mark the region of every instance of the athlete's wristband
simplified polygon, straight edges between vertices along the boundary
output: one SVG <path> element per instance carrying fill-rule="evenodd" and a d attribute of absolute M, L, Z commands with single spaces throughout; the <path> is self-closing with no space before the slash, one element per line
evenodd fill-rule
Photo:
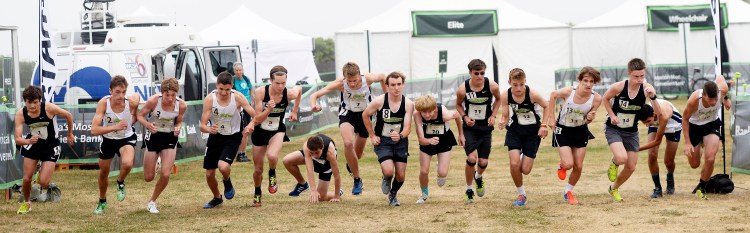
<path fill-rule="evenodd" d="M 652 97 L 648 97 L 652 100 L 656 100 L 657 98 L 657 96 L 655 95 Z"/>

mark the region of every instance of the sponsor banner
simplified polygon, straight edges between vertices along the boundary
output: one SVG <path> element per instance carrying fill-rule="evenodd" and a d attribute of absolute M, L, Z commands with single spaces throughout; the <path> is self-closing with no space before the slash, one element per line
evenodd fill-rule
<path fill-rule="evenodd" d="M 66 119 L 58 117 L 58 136 L 61 142 L 61 157 L 57 164 L 98 163 L 99 147 L 103 137 L 91 135 L 91 124 L 96 108 L 95 103 L 87 105 L 61 105 L 60 107 L 70 112 L 73 116 L 72 128 L 68 127 Z M 303 86 L 303 95 L 298 116 L 298 121 L 292 122 L 288 119 L 294 103 L 288 107 L 285 122 L 287 129 L 287 135 L 291 138 L 305 137 L 325 129 L 338 126 L 338 118 L 339 108 L 341 104 L 340 93 L 336 91 L 328 93 L 318 99 L 318 104 L 322 106 L 322 111 L 316 113 L 311 111 L 309 99 L 312 93 L 325 87 L 327 83 Z M 15 150 L 13 130 L 14 125 L 13 120 L 17 109 L 10 109 L 0 105 L 0 152 L 0 187 L 11 186 L 16 183 L 20 183 L 22 178 L 22 165 L 23 159 Z M 177 163 L 186 161 L 199 160 L 204 154 L 208 134 L 200 132 L 200 119 L 203 108 L 203 101 L 189 101 L 178 141 L 181 145 L 177 150 L 176 159 Z M 407 97 L 412 99 L 425 95 L 431 95 L 451 109 L 455 107 L 456 90 L 469 76 L 466 74 L 455 77 L 440 79 L 436 78 L 415 80 L 409 80 L 403 89 Z M 139 168 L 143 166 L 143 140 L 145 132 L 142 126 L 137 123 L 134 128 L 138 139 L 135 152 L 134 168 Z M 73 146 L 67 144 L 67 131 L 72 129 L 75 142 Z M 377 83 L 371 88 L 374 96 L 382 94 L 381 86 Z M 111 171 L 119 170 L 120 159 L 117 155 L 113 161 Z M 29 131 L 25 126 L 24 131 Z M 118 174 L 114 172 L 110 175 Z"/>
<path fill-rule="evenodd" d="M 690 23 L 690 30 L 714 30 L 714 17 L 712 17 L 711 4 L 703 4 L 701 5 L 673 6 L 647 6 L 648 26 L 648 31 L 678 31 L 679 23 Z M 727 28 L 728 24 L 728 19 L 727 15 L 726 4 L 721 4 L 721 13 L 722 15 L 720 23 L 722 28 Z"/>
<path fill-rule="evenodd" d="M 498 31 L 498 27 L 497 14 L 496 10 L 476 10 L 472 11 L 412 11 L 413 37 L 452 37 L 497 35 Z"/>
<path fill-rule="evenodd" d="M 746 98 L 743 100 L 736 100 L 732 107 L 734 112 L 730 126 L 730 133 L 733 139 L 732 152 L 732 171 L 746 174 L 750 174 L 750 144 L 746 143 L 750 140 L 750 99 Z"/>
<path fill-rule="evenodd" d="M 48 8 L 45 5 L 45 0 L 39 0 L 39 62 L 41 82 L 41 88 L 43 91 L 43 97 L 48 102 L 53 102 L 54 91 L 57 85 L 56 80 L 55 81 L 58 70 L 56 66 L 57 54 L 55 50 L 54 40 L 51 38 L 52 34 L 49 26 L 50 16 Z"/>
<path fill-rule="evenodd" d="M 20 183 L 23 175 L 23 160 L 15 148 L 14 133 L 14 125 L 12 124 L 15 114 L 15 110 L 6 108 L 5 105 L 0 105 L 0 189 L 8 188 L 16 183 Z"/>

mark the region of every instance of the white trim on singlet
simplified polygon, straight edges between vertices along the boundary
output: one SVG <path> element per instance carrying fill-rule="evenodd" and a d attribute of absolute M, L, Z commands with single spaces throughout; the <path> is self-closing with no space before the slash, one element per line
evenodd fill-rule
<path fill-rule="evenodd" d="M 212 124 L 222 125 L 226 126 L 227 122 L 230 126 L 229 130 L 226 131 L 219 129 L 219 134 L 226 135 L 232 135 L 236 133 L 240 132 L 241 116 L 238 110 L 238 107 L 235 100 L 235 92 L 236 91 L 232 90 L 230 96 L 230 103 L 226 106 L 221 106 L 218 102 L 218 96 L 214 93 L 217 91 L 212 91 L 213 99 L 212 112 L 210 117 Z M 229 117 L 220 117 L 221 114 L 225 114 L 232 115 L 231 119 L 226 119 Z M 218 110 L 219 115 L 214 114 Z"/>
<path fill-rule="evenodd" d="M 342 101 L 345 106 L 345 110 L 353 112 L 361 112 L 365 110 L 366 105 L 370 103 L 370 94 L 371 96 L 370 88 L 364 75 L 361 76 L 362 82 L 361 87 L 357 90 L 352 90 L 346 81 L 346 79 L 342 80 L 343 84 Z M 359 98 L 363 98 L 364 104 L 358 109 L 353 109 L 353 104 L 350 100 L 346 93 L 351 93 Z"/>
<path fill-rule="evenodd" d="M 574 102 L 576 89 L 575 87 L 570 94 L 561 108 L 558 120 L 558 124 L 568 127 L 575 127 L 583 125 L 587 123 L 586 118 L 586 114 L 592 109 L 593 102 L 595 95 L 593 90 L 590 97 L 586 102 L 582 104 L 578 104 Z"/>
<path fill-rule="evenodd" d="M 689 122 L 696 125 L 704 125 L 708 123 L 712 122 L 719 118 L 720 108 L 722 106 L 721 102 L 722 98 L 723 98 L 719 92 L 717 96 L 717 101 L 715 105 L 711 107 L 704 107 L 702 103 L 703 89 L 700 89 L 698 103 L 698 109 L 690 116 Z"/>
<path fill-rule="evenodd" d="M 157 131 L 162 132 L 172 132 L 174 128 L 174 122 L 179 114 L 179 107 L 180 99 L 176 97 L 173 110 L 169 111 L 164 110 L 162 106 L 162 96 L 160 95 L 157 101 L 158 101 L 155 107 L 150 114 L 149 118 L 149 122 L 156 124 L 157 128 Z M 167 131 L 161 128 L 168 128 L 172 130 Z"/>
<path fill-rule="evenodd" d="M 110 99 L 111 101 L 111 96 L 105 96 L 107 105 L 103 120 L 104 127 L 105 126 L 117 125 L 120 121 L 126 121 L 129 125 L 123 130 L 119 130 L 107 133 L 102 136 L 109 139 L 122 139 L 130 137 L 134 134 L 132 126 L 133 126 L 133 119 L 128 98 L 126 97 L 124 101 L 125 103 L 123 112 L 118 113 L 114 112 L 111 106 Z"/>
<path fill-rule="evenodd" d="M 681 120 L 682 119 L 679 110 L 670 102 L 666 100 L 662 99 L 657 99 L 658 104 L 659 103 L 666 102 L 670 105 L 672 110 L 672 114 L 669 118 L 667 124 L 665 128 L 665 133 L 674 133 L 682 130 L 682 123 L 677 121 L 672 117 L 677 116 L 679 116 Z M 658 127 L 659 126 L 658 119 L 655 119 L 653 124 L 652 127 Z"/>

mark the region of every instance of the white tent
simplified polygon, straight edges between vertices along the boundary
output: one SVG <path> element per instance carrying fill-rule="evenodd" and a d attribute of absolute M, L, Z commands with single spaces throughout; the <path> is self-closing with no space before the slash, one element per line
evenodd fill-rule
<path fill-rule="evenodd" d="M 672 6 L 710 4 L 709 0 L 629 0 L 611 11 L 576 26 L 572 28 L 573 67 L 590 66 L 624 66 L 631 58 L 638 57 L 645 59 L 648 64 L 681 64 L 685 63 L 684 43 L 680 34 L 676 32 L 656 31 L 647 31 L 647 6 Z M 739 0 L 721 0 L 726 4 L 729 25 L 725 30 L 725 38 L 729 49 L 730 61 L 735 62 L 739 61 L 744 62 L 750 61 L 750 47 L 746 41 L 750 36 L 750 5 Z M 714 53 L 714 30 L 705 30 L 701 31 L 690 31 L 687 37 L 688 63 L 713 63 Z"/>
<path fill-rule="evenodd" d="M 315 43 L 312 38 L 291 32 L 277 26 L 252 12 L 246 6 L 242 6 L 213 25 L 208 27 L 200 32 L 202 38 L 208 45 L 240 45 L 245 75 L 255 82 L 260 82 L 269 77 L 269 72 L 274 65 L 282 65 L 289 70 L 287 84 L 291 85 L 306 77 L 307 83 L 316 83 L 320 78 L 314 62 L 312 51 Z"/>
<path fill-rule="evenodd" d="M 568 26 L 524 11 L 502 1 L 494 0 L 474 0 L 470 1 L 448 0 L 405 0 L 388 11 L 360 24 L 336 32 L 336 64 L 338 68 L 348 61 L 356 62 L 364 72 L 368 71 L 386 73 L 393 71 L 402 71 L 410 78 L 423 78 L 440 77 L 438 70 L 438 55 L 440 50 L 448 50 L 447 76 L 468 73 L 467 65 L 470 60 L 476 58 L 482 59 L 488 66 L 486 77 L 493 77 L 493 47 L 496 54 L 500 84 L 507 87 L 507 74 L 513 67 L 520 67 L 527 72 L 527 83 L 545 93 L 549 93 L 554 88 L 554 69 L 570 66 L 570 46 Z M 411 11 L 456 11 L 459 10 L 497 10 L 499 35 L 489 36 L 439 38 L 427 37 L 412 37 Z"/>

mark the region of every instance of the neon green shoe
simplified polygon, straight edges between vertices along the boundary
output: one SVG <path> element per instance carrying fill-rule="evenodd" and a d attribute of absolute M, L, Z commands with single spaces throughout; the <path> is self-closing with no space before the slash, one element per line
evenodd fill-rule
<path fill-rule="evenodd" d="M 125 189 L 125 185 L 124 184 L 122 185 L 118 185 L 117 190 L 117 200 L 119 201 L 123 201 L 125 199 L 126 193 Z"/>
<path fill-rule="evenodd" d="M 614 161 L 613 160 L 609 167 L 608 172 L 608 177 L 610 182 L 615 182 L 616 179 L 618 174 L 618 168 L 619 166 L 614 163 Z"/>
<path fill-rule="evenodd" d="M 612 189 L 611 185 L 610 187 L 609 185 L 609 192 L 615 202 L 621 202 L 623 199 L 620 194 L 619 191 L 619 189 Z"/>
<path fill-rule="evenodd" d="M 702 188 L 698 188 L 698 190 L 696 190 L 696 196 L 701 199 L 706 200 L 708 199 L 708 196 L 706 190 Z"/>
<path fill-rule="evenodd" d="M 107 206 L 107 203 L 105 202 L 98 202 L 97 206 L 93 213 L 96 214 L 102 214 L 104 213 Z"/>
<path fill-rule="evenodd" d="M 31 207 L 30 202 L 23 202 L 17 212 L 17 214 L 25 214 L 31 211 Z"/>

